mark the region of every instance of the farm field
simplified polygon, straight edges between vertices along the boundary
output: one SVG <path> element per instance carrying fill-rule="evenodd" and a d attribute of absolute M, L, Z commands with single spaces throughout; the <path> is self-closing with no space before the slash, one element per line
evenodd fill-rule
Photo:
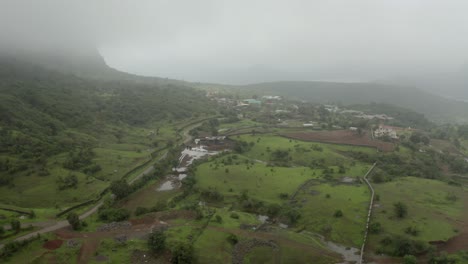
<path fill-rule="evenodd" d="M 351 149 L 371 154 L 377 153 L 375 149 L 367 147 L 354 147 L 341 145 L 306 142 L 270 135 L 242 135 L 231 137 L 235 140 L 246 142 L 254 145 L 243 154 L 229 154 L 218 157 L 214 157 L 196 167 L 195 173 L 196 187 L 202 190 L 214 190 L 224 195 L 224 205 L 237 200 L 241 193 L 245 193 L 251 198 L 271 204 L 283 205 L 287 207 L 296 208 L 302 214 L 295 226 L 310 232 L 322 234 L 326 239 L 353 247 L 359 247 L 362 243 L 370 195 L 367 185 L 363 184 L 359 178 L 363 177 L 372 165 L 356 161 L 342 154 Z M 273 152 L 278 149 L 289 151 L 291 167 L 284 167 L 268 165 L 268 161 L 272 159 Z M 341 210 L 344 215 L 340 217 L 333 217 L 336 210 Z M 320 166 L 312 161 L 320 160 Z M 299 166 L 308 162 L 311 166 Z M 339 164 L 343 168 L 341 172 Z M 251 183 L 246 186 L 245 182 Z"/>
<path fill-rule="evenodd" d="M 390 151 L 394 150 L 394 145 L 391 143 L 375 140 L 371 140 L 370 135 L 366 134 L 361 136 L 357 135 L 356 132 L 351 131 L 347 130 L 336 130 L 334 131 L 306 132 L 299 132 L 283 133 L 284 136 L 291 138 L 308 141 L 312 141 L 328 143 L 345 144 L 353 145 L 358 146 L 364 146 L 373 147 L 377 148 L 382 151 Z"/>
<path fill-rule="evenodd" d="M 329 166 L 335 166 L 342 165 L 346 167 L 358 163 L 340 153 L 351 150 L 372 154 L 377 153 L 375 149 L 367 147 L 360 147 L 341 145 L 308 142 L 271 135 L 260 135 L 256 136 L 250 135 L 242 135 L 240 136 L 234 136 L 233 139 L 243 141 L 253 144 L 253 148 L 242 154 L 250 158 L 261 160 L 267 162 L 272 159 L 272 153 L 276 150 L 283 150 L 288 151 L 292 163 L 298 165 L 316 167 L 312 161 L 318 162 L 322 165 Z"/>
<path fill-rule="evenodd" d="M 217 169 L 211 169 L 216 166 L 214 162 L 209 162 L 199 166 L 196 171 L 197 187 L 204 189 L 213 188 L 226 196 L 236 196 L 243 191 L 247 191 L 250 196 L 260 200 L 276 203 L 281 201 L 278 194 L 283 193 L 292 194 L 299 185 L 310 179 L 316 178 L 322 174 L 321 170 L 315 170 L 305 167 L 286 168 L 282 167 L 270 167 L 261 163 L 256 163 L 253 165 L 222 165 Z M 250 184 L 244 184 L 248 180 Z"/>

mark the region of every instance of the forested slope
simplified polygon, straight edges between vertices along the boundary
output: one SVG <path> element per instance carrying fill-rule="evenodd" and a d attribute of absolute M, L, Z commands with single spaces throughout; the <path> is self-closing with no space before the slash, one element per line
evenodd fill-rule
<path fill-rule="evenodd" d="M 53 155 L 65 152 L 79 157 L 98 145 L 97 138 L 109 134 L 114 138 L 119 137 L 118 127 L 143 127 L 153 122 L 170 121 L 170 122 L 215 112 L 214 106 L 206 98 L 204 93 L 191 88 L 173 84 L 145 83 L 127 80 L 100 80 L 77 77 L 76 74 L 54 71 L 18 58 L 2 57 L 0 61 L 0 185 L 9 185 L 12 179 L 23 171 L 29 174 L 47 174 L 47 159 Z M 70 169 L 90 164 L 76 164 Z"/>

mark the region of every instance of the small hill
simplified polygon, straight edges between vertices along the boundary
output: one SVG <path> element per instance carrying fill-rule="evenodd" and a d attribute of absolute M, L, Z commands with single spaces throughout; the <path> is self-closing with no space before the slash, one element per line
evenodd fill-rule
<path fill-rule="evenodd" d="M 139 76 L 123 75 L 135 78 L 119 79 L 118 74 L 96 58 L 93 71 L 91 65 L 89 73 L 77 74 L 73 70 L 73 64 L 65 64 L 60 70 L 20 57 L 0 56 L 0 191 L 5 195 L 19 191 L 23 192 L 22 199 L 26 199 L 30 190 L 37 190 L 29 201 L 21 204 L 30 204 L 34 199 L 48 195 L 53 191 L 62 194 L 54 189 L 54 181 L 66 176 L 77 175 L 81 185 L 69 200 L 78 202 L 89 197 L 77 195 L 84 189 L 96 171 L 108 164 L 105 176 L 110 174 L 118 164 L 126 164 L 138 157 L 145 158 L 148 154 L 140 154 L 137 150 L 154 148 L 153 142 L 159 138 L 151 140 L 145 137 L 147 131 L 164 124 L 190 119 L 214 113 L 216 109 L 206 97 L 204 93 L 193 88 L 173 83 L 162 83 L 154 81 L 141 82 Z M 112 78 L 94 78 L 89 76 L 92 72 L 107 72 L 112 74 Z M 98 184 L 92 184 L 96 188 L 106 183 L 99 179 Z M 161 144 L 170 144 L 160 138 Z M 119 156 L 128 155 L 128 161 Z M 167 134 L 173 131 L 166 127 Z M 74 69 L 86 69 L 80 66 Z M 38 190 L 38 185 L 45 190 Z M 44 206 L 51 204 L 44 202 Z M 130 170 L 132 166 L 124 169 Z"/>

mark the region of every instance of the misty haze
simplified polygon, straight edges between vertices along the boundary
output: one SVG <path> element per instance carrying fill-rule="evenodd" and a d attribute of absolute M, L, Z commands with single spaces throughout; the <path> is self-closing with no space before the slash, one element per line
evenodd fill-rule
<path fill-rule="evenodd" d="M 0 2 L 0 263 L 324 263 L 427 263 L 431 264 L 468 263 L 468 52 L 468 1 L 339 0 L 245 1 L 206 0 L 194 1 L 113 1 L 5 0 Z"/>

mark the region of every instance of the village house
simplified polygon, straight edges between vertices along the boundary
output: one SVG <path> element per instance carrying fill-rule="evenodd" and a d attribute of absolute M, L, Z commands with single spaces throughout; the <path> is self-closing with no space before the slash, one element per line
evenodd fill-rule
<path fill-rule="evenodd" d="M 248 106 L 250 105 L 261 106 L 262 102 L 258 100 L 254 99 L 244 99 L 244 101 L 243 99 L 239 105 L 240 106 Z"/>
<path fill-rule="evenodd" d="M 379 138 L 386 136 L 387 136 L 392 139 L 398 139 L 397 133 L 396 132 L 393 128 L 382 125 L 380 125 L 374 132 L 374 137 Z"/>
<path fill-rule="evenodd" d="M 279 100 L 283 99 L 279 96 L 265 95 L 267 96 L 262 96 L 262 99 L 267 100 Z"/>
<path fill-rule="evenodd" d="M 384 114 L 376 114 L 372 115 L 366 114 L 362 114 L 357 116 L 359 118 L 367 119 L 369 120 L 373 119 L 386 120 L 391 120 L 395 118 L 391 117 L 390 117 Z"/>

